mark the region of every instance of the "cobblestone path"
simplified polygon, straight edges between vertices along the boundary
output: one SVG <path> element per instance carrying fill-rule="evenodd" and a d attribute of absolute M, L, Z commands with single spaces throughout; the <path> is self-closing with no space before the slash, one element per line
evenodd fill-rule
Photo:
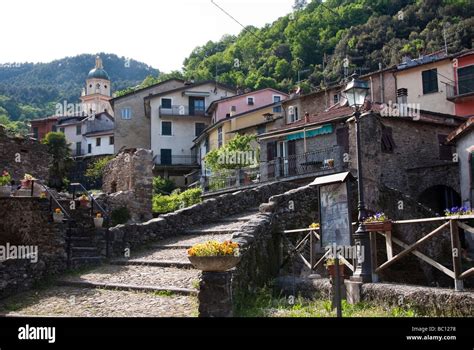
<path fill-rule="evenodd" d="M 0 301 L 0 314 L 6 316 L 71 317 L 197 317 L 197 290 L 200 272 L 188 262 L 186 250 L 194 244 L 211 240 L 223 241 L 231 239 L 233 233 L 238 231 L 240 226 L 251 219 L 257 213 L 257 209 L 216 222 L 190 228 L 184 235 L 162 240 L 145 250 L 131 252 L 130 258 L 113 260 L 96 268 L 62 277 L 50 285 L 13 296 Z"/>

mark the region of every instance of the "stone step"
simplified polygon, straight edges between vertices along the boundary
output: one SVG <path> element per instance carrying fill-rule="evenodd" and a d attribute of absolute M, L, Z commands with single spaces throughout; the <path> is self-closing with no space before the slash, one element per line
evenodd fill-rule
<path fill-rule="evenodd" d="M 171 267 L 188 269 L 192 269 L 193 265 L 189 262 L 182 261 L 162 260 L 131 259 L 129 260 L 114 260 L 109 263 L 116 265 L 123 265 L 121 266 L 128 265 L 147 266 L 164 267 Z"/>
<path fill-rule="evenodd" d="M 82 247 L 73 246 L 72 249 L 72 254 L 75 258 L 78 257 L 98 257 L 99 253 L 97 248 L 95 247 Z"/>
<path fill-rule="evenodd" d="M 102 264 L 104 260 L 104 258 L 103 257 L 95 256 L 89 256 L 87 257 L 72 257 L 71 260 L 71 268 L 75 269 L 76 268 L 87 266 L 98 266 Z"/>
<path fill-rule="evenodd" d="M 58 280 L 57 283 L 60 286 L 65 286 L 83 288 L 103 289 L 108 290 L 136 291 L 149 292 L 168 292 L 173 294 L 190 295 L 197 295 L 198 290 L 189 288 L 167 287 L 152 286 L 131 284 L 110 283 L 106 283 L 86 281 L 80 281 Z"/>
<path fill-rule="evenodd" d="M 204 235 L 209 234 L 216 235 L 231 234 L 241 231 L 238 229 L 232 229 L 212 228 L 209 228 L 205 229 L 187 229 L 184 234 L 191 235 Z"/>
<path fill-rule="evenodd" d="M 187 269 L 172 267 L 164 267 L 141 265 L 108 265 L 100 266 L 93 270 L 80 275 L 66 276 L 61 279 L 62 281 L 77 282 L 88 282 L 101 284 L 126 285 L 153 287 L 163 290 L 176 288 L 193 289 L 193 287 L 199 280 L 200 271 L 192 269 Z"/>
<path fill-rule="evenodd" d="M 238 222 L 246 222 L 252 219 L 255 215 L 259 213 L 259 211 L 257 207 L 256 209 L 248 211 L 235 215 L 230 216 L 228 217 L 222 218 L 216 222 L 223 222 L 227 223 Z"/>
<path fill-rule="evenodd" d="M 232 233 L 219 234 L 209 233 L 206 232 L 205 234 L 199 234 L 181 235 L 173 237 L 163 240 L 159 241 L 159 243 L 152 245 L 152 248 L 159 249 L 186 249 L 190 248 L 193 244 L 202 243 L 211 240 L 215 240 L 221 242 L 232 239 Z"/>
<path fill-rule="evenodd" d="M 171 245 L 152 245 L 152 249 L 153 248 L 161 250 L 179 250 L 186 249 L 186 250 L 192 247 L 192 245 L 185 245 L 173 244 Z"/>
<path fill-rule="evenodd" d="M 131 250 L 131 256 L 127 258 L 120 258 L 114 260 L 127 261 L 143 260 L 150 261 L 169 261 L 185 263 L 189 263 L 187 256 L 187 248 L 175 249 L 174 247 L 170 249 L 167 247 L 163 249 L 157 248 L 148 249 L 136 252 Z"/>

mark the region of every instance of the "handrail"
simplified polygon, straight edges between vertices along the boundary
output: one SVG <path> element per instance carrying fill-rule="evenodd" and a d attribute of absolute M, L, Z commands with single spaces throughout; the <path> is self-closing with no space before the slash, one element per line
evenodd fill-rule
<path fill-rule="evenodd" d="M 81 183 L 73 183 L 69 185 L 72 186 L 79 186 L 83 189 L 82 190 L 86 192 L 88 196 L 91 200 L 92 204 L 92 210 L 95 203 L 102 213 L 104 217 L 104 218 L 108 218 L 107 212 L 103 208 L 98 202 Z"/>
<path fill-rule="evenodd" d="M 37 179 L 33 180 L 30 180 L 33 182 L 31 183 L 32 189 L 32 194 L 34 190 L 34 184 L 36 183 L 39 185 L 49 194 L 51 200 L 52 199 L 56 203 L 64 214 L 70 219 L 71 219 L 71 216 L 59 202 L 52 192 L 50 191 L 48 187 L 39 180 Z"/>

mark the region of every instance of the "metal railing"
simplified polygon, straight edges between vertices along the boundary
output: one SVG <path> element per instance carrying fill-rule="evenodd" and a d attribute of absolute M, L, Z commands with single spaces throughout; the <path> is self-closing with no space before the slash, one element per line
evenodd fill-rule
<path fill-rule="evenodd" d="M 172 108 L 165 108 L 160 106 L 159 111 L 159 115 L 162 116 L 206 116 L 205 109 L 193 109 L 188 107 L 190 106 L 180 105 L 174 105 L 170 107 Z"/>
<path fill-rule="evenodd" d="M 459 81 L 457 86 L 447 83 L 446 84 L 446 98 L 449 100 L 454 99 L 459 97 L 473 95 L 474 93 L 474 83 L 474 79 L 468 79 L 470 80 L 465 80 Z"/>
<path fill-rule="evenodd" d="M 197 156 L 193 155 L 175 155 L 167 156 L 155 155 L 154 160 L 155 164 L 160 165 L 168 166 L 179 165 L 196 165 L 198 164 L 197 160 Z"/>
<path fill-rule="evenodd" d="M 338 146 L 328 148 L 287 157 L 279 157 L 273 160 L 259 163 L 258 165 L 235 170 L 228 170 L 212 174 L 209 176 L 203 176 L 204 191 L 209 192 L 267 182 L 287 178 L 324 175 L 339 172 L 347 169 L 348 163 L 344 161 L 343 147 Z"/>
<path fill-rule="evenodd" d="M 347 163 L 343 162 L 343 152 L 342 148 L 338 146 L 287 157 L 277 157 L 276 159 L 266 162 L 260 163 L 260 169 L 262 181 L 313 174 L 320 174 L 331 173 L 341 171 L 347 167 Z"/>

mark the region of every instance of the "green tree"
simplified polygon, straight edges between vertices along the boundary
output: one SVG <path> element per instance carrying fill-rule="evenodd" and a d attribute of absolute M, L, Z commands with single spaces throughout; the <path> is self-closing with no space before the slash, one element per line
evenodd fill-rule
<path fill-rule="evenodd" d="M 95 181 L 100 179 L 102 178 L 105 167 L 114 157 L 113 155 L 109 156 L 102 157 L 96 160 L 90 164 L 86 170 L 85 176 Z"/>
<path fill-rule="evenodd" d="M 159 176 L 153 178 L 153 190 L 155 194 L 169 194 L 175 190 L 176 189 L 176 185 L 174 181 Z"/>
<path fill-rule="evenodd" d="M 64 181 L 72 164 L 71 153 L 69 146 L 63 133 L 59 132 L 49 132 L 42 141 L 48 148 L 48 152 L 52 155 L 53 161 L 49 170 L 49 186 L 61 190 L 64 185 Z"/>
<path fill-rule="evenodd" d="M 222 147 L 211 151 L 206 155 L 205 160 L 206 166 L 210 168 L 213 171 L 240 169 L 246 166 L 252 165 L 258 158 L 258 153 L 252 144 L 256 139 L 256 135 L 237 135 Z"/>

